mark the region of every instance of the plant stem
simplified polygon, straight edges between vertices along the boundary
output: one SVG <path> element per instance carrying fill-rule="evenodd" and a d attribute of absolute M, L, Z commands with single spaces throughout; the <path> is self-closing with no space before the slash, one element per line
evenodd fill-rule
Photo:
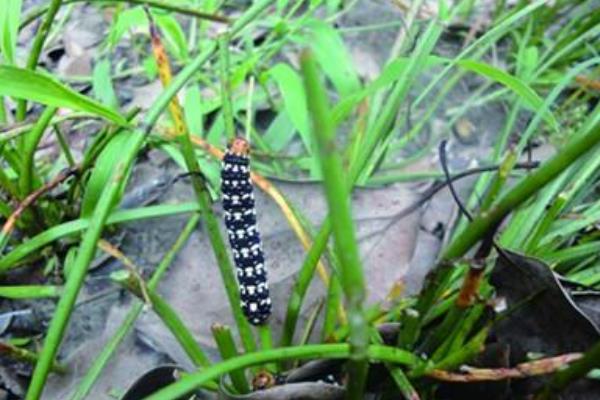
<path fill-rule="evenodd" d="M 600 141 L 600 124 L 596 124 L 587 134 L 575 138 L 553 157 L 544 163 L 535 171 L 525 177 L 521 181 L 502 197 L 487 211 L 475 217 L 465 230 L 453 240 L 442 256 L 442 260 L 452 260 L 462 256 L 490 229 L 498 223 L 513 210 L 528 199 L 565 170 L 571 164 L 578 158 L 594 148 Z"/>
<path fill-rule="evenodd" d="M 76 164 L 74 158 L 70 149 L 69 144 L 61 130 L 59 126 L 56 124 L 52 126 L 59 144 L 67 162 L 70 167 L 74 167 Z"/>
<path fill-rule="evenodd" d="M 214 324 L 211 328 L 220 353 L 223 360 L 226 360 L 237 357 L 239 355 L 229 327 L 218 324 Z M 229 375 L 232 383 L 238 394 L 246 394 L 251 391 L 244 373 L 244 369 L 232 370 Z"/>
<path fill-rule="evenodd" d="M 206 226 L 206 230 L 218 265 L 229 302 L 242 341 L 247 351 L 254 351 L 256 344 L 250 327 L 241 309 L 238 285 L 234 273 L 234 269 L 229 257 L 226 246 L 219 229 L 219 223 L 212 210 L 212 201 L 196 157 L 188 128 L 183 117 L 183 110 L 175 96 L 169 104 L 169 111 L 174 122 L 175 128 L 186 167 L 191 174 L 190 179 Z M 171 71 L 167 55 L 154 24 L 152 20 L 150 25 L 152 45 L 160 76 L 163 86 L 168 86 L 171 81 Z"/>
<path fill-rule="evenodd" d="M 155 312 L 171 332 L 195 366 L 200 367 L 206 367 L 210 365 L 209 360 L 195 340 L 192 334 L 178 316 L 175 310 L 160 296 L 153 290 L 149 288 L 144 288 Z M 126 270 L 122 270 L 111 273 L 111 278 L 139 298 L 143 300 L 145 296 L 143 286 L 145 283 L 140 281 L 130 272 Z"/>
<path fill-rule="evenodd" d="M 218 37 L 220 82 L 221 92 L 222 112 L 225 128 L 225 135 L 228 140 L 232 139 L 236 136 L 233 114 L 233 108 L 231 98 L 231 93 L 229 77 L 229 35 L 226 33 Z"/>
<path fill-rule="evenodd" d="M 19 178 L 19 182 L 21 197 L 27 196 L 33 188 L 34 172 L 34 160 L 37 147 L 47 127 L 57 110 L 55 107 L 46 107 L 39 118 L 31 131 L 24 137 L 23 144 L 23 164 Z"/>
<path fill-rule="evenodd" d="M 291 359 L 307 359 L 320 358 L 343 359 L 350 357 L 350 344 L 322 344 L 320 345 L 312 345 L 280 348 L 242 355 L 214 365 L 203 371 L 195 372 L 184 377 L 179 381 L 166 387 L 150 396 L 145 400 L 172 400 L 184 395 L 206 382 L 228 373 L 233 370 L 244 368 L 269 362 Z M 370 359 L 389 362 L 395 364 L 414 366 L 421 362 L 411 353 L 387 346 L 372 345 L 367 347 L 366 355 Z"/>
<path fill-rule="evenodd" d="M 38 359 L 38 355 L 30 351 L 13 345 L 9 343 L 4 342 L 0 342 L 0 354 L 16 360 L 23 361 L 30 364 L 35 365 Z M 64 366 L 54 362 L 51 367 L 52 371 L 59 373 L 64 373 L 68 370 Z"/>
<path fill-rule="evenodd" d="M 36 400 L 40 398 L 45 382 L 61 341 L 75 302 L 90 263 L 95 253 L 98 240 L 121 187 L 124 174 L 133 163 L 138 152 L 157 120 L 171 100 L 204 63 L 208 60 L 215 50 L 215 46 L 211 45 L 203 52 L 197 56 L 183 69 L 179 73 L 170 84 L 153 103 L 139 127 L 132 132 L 123 157 L 115 168 L 111 180 L 102 193 L 90 220 L 89 226 L 83 237 L 77 256 L 73 264 L 71 273 L 48 330 L 44 345 L 33 373 L 30 385 L 25 400 Z M 232 35 L 240 32 L 271 4 L 271 0 L 260 0 L 252 5 L 232 26 Z"/>
<path fill-rule="evenodd" d="M 59 297 L 61 293 L 62 289 L 60 286 L 44 285 L 21 285 L 17 286 L 0 286 L 0 297 L 12 299 L 23 299 L 46 298 Z"/>
<path fill-rule="evenodd" d="M 340 277 L 348 305 L 350 333 L 351 357 L 350 374 L 348 388 L 348 398 L 355 399 L 362 399 L 368 365 L 366 357 L 369 340 L 368 326 L 362 304 L 365 297 L 365 283 L 352 220 L 348 187 L 344 179 L 346 175 L 342 165 L 342 158 L 335 145 L 335 131 L 329 108 L 325 90 L 319 76 L 315 60 L 309 52 L 304 52 L 301 57 L 301 66 L 307 98 L 311 99 L 308 105 L 312 121 L 312 130 L 319 152 L 320 162 L 324 179 L 324 186 L 337 253 L 340 261 Z"/>
<path fill-rule="evenodd" d="M 38 61 L 46 39 L 55 16 L 60 8 L 62 0 L 51 0 L 47 10 L 45 11 L 46 16 L 37 31 L 32 45 L 26 65 L 26 68 L 32 71 L 36 69 Z M 22 99 L 17 101 L 16 121 L 20 121 L 24 120 L 26 112 L 26 100 Z"/>
<path fill-rule="evenodd" d="M 83 400 L 88 394 L 94 383 L 98 378 L 111 357 L 125 337 L 130 331 L 138 317 L 143 310 L 144 304 L 140 302 L 131 308 L 120 328 L 111 339 L 104 347 L 101 353 L 95 357 L 94 363 L 88 369 L 71 400 Z M 160 280 L 171 264 L 179 251 L 187 241 L 196 228 L 200 218 L 199 214 L 195 213 L 189 220 L 174 244 L 164 256 L 148 283 L 148 288 L 152 290 L 156 289 Z"/>

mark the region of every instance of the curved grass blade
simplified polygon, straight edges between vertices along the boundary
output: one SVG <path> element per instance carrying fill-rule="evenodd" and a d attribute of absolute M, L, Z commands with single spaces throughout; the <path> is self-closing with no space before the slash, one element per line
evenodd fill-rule
<path fill-rule="evenodd" d="M 73 90 L 45 74 L 7 65 L 0 65 L 0 95 L 9 96 L 20 99 L 24 99 L 55 107 L 66 108 L 79 111 L 88 112 L 92 114 L 100 116 L 116 124 L 126 126 L 127 122 L 125 118 L 117 112 Z"/>

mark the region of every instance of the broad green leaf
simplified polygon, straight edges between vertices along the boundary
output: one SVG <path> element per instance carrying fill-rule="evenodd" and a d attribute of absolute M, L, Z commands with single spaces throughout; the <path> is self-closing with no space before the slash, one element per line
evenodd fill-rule
<path fill-rule="evenodd" d="M 326 0 L 327 11 L 329 15 L 333 15 L 334 14 L 339 10 L 341 5 L 342 5 L 343 0 Z"/>
<path fill-rule="evenodd" d="M 150 80 L 155 80 L 158 74 L 158 68 L 154 56 L 148 56 L 143 59 L 142 64 L 145 74 L 146 72 L 146 77 Z"/>
<path fill-rule="evenodd" d="M 94 65 L 92 86 L 95 97 L 104 104 L 114 109 L 118 109 L 118 101 L 113 86 L 111 75 L 111 65 L 109 59 L 103 59 Z"/>
<path fill-rule="evenodd" d="M 148 22 L 147 17 L 142 7 L 129 8 L 118 13 L 115 21 L 112 25 L 107 39 L 110 47 L 115 47 L 122 38 L 125 33 L 143 27 L 147 32 Z"/>
<path fill-rule="evenodd" d="M 123 154 L 127 152 L 132 143 L 130 139 L 132 138 L 131 132 L 126 129 L 115 135 L 107 145 L 99 156 L 86 186 L 81 208 L 81 218 L 87 218 L 91 217 L 95 209 L 97 203 L 103 191 L 108 184 L 113 172 L 115 165 L 117 165 Z M 114 208 L 119 202 L 125 189 L 125 184 L 128 180 L 126 176 L 130 173 L 128 171 L 122 178 L 123 183 L 120 194 L 113 205 Z"/>
<path fill-rule="evenodd" d="M 210 128 L 207 133 L 206 138 L 207 142 L 213 145 L 220 145 L 221 139 L 224 135 L 224 129 L 225 129 L 223 116 L 221 112 L 219 112 L 214 119 Z"/>
<path fill-rule="evenodd" d="M 404 57 L 400 57 L 388 64 L 377 78 L 371 82 L 362 89 L 346 97 L 335 106 L 332 112 L 333 118 L 336 123 L 341 122 L 352 110 L 358 103 L 380 90 L 388 87 L 395 82 L 400 79 L 411 59 Z M 425 69 L 450 61 L 445 58 L 434 56 L 428 56 L 424 64 Z"/>
<path fill-rule="evenodd" d="M 0 7 L 0 51 L 3 55 L 5 62 L 9 64 L 15 64 L 16 48 L 16 44 L 18 36 L 18 30 L 21 11 L 22 1 L 20 0 L 2 0 L 2 4 Z"/>
<path fill-rule="evenodd" d="M 201 108 L 202 104 L 201 94 L 198 86 L 194 84 L 188 86 L 185 94 L 184 107 L 185 121 L 190 132 L 191 133 L 203 137 L 203 116 Z"/>
<path fill-rule="evenodd" d="M 179 23 L 172 15 L 166 14 L 155 14 L 156 22 L 160 29 L 164 39 L 167 48 L 175 57 L 181 61 L 185 61 L 189 59 L 188 48 L 186 37 Z"/>
<path fill-rule="evenodd" d="M 88 97 L 76 92 L 47 75 L 41 73 L 15 67 L 5 65 L 0 67 L 0 95 L 13 97 L 32 101 L 51 106 L 92 113 L 120 125 L 127 125 L 126 119 L 117 112 L 99 103 Z"/>
<path fill-rule="evenodd" d="M 311 135 L 309 127 L 309 120 L 306 105 L 306 97 L 302 81 L 298 73 L 288 65 L 280 63 L 271 68 L 268 73 L 276 82 L 283 98 L 284 108 L 288 116 L 298 131 L 308 152 L 312 154 L 312 146 Z"/>
<path fill-rule="evenodd" d="M 237 89 L 241 84 L 245 82 L 248 75 L 255 67 L 257 62 L 260 61 L 260 57 L 257 55 L 253 55 L 247 58 L 246 58 L 239 64 L 233 66 L 232 71 L 230 75 L 230 86 L 232 90 Z"/>
<path fill-rule="evenodd" d="M 289 1 L 290 0 L 276 0 L 277 10 L 280 13 L 282 13 L 288 5 Z"/>
<path fill-rule="evenodd" d="M 539 53 L 537 47 L 530 46 L 517 53 L 516 74 L 517 76 L 525 81 L 529 81 L 535 74 L 537 66 L 538 68 L 539 57 Z"/>
<path fill-rule="evenodd" d="M 544 102 L 536 93 L 532 88 L 520 79 L 502 70 L 492 66 L 486 63 L 472 60 L 459 60 L 457 65 L 466 70 L 476 73 L 499 83 L 512 91 L 522 99 L 525 105 L 534 111 L 537 111 L 543 107 Z M 544 113 L 544 120 L 556 129 L 558 127 L 558 123 L 554 116 L 549 110 Z"/>
<path fill-rule="evenodd" d="M 6 123 L 7 119 L 6 117 L 7 115 L 5 106 L 4 97 L 2 96 L 0 96 L 0 124 L 2 124 Z"/>
<path fill-rule="evenodd" d="M 114 48 L 120 41 L 127 32 L 139 32 L 145 34 L 149 34 L 149 26 L 148 19 L 143 7 L 138 6 L 123 11 L 118 14 L 115 22 L 112 26 L 107 40 L 110 46 Z M 152 15 L 160 29 L 162 38 L 169 53 L 183 61 L 188 59 L 187 43 L 184 33 L 176 19 L 170 15 L 157 12 L 151 11 Z"/>
<path fill-rule="evenodd" d="M 268 128 L 263 137 L 264 141 L 269 144 L 270 148 L 274 151 L 280 151 L 285 148 L 295 135 L 296 131 L 295 127 L 286 111 L 282 111 L 277 115 Z"/>
<path fill-rule="evenodd" d="M 311 47 L 319 64 L 338 92 L 343 96 L 349 95 L 356 91 L 361 87 L 357 72 L 354 68 L 354 63 L 346 49 L 344 43 L 337 30 L 330 25 L 322 21 L 316 20 L 312 20 L 308 25 L 311 33 L 308 43 Z"/>

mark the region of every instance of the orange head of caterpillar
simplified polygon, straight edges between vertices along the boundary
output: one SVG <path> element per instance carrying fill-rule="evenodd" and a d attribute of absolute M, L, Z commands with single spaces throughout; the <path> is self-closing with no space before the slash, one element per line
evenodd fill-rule
<path fill-rule="evenodd" d="M 250 146 L 248 142 L 244 138 L 238 137 L 232 140 L 229 145 L 228 148 L 231 153 L 238 156 L 248 156 L 250 151 Z"/>

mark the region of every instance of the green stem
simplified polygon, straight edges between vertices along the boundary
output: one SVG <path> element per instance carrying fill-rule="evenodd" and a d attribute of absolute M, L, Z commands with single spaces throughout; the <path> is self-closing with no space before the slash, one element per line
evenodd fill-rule
<path fill-rule="evenodd" d="M 226 360 L 234 358 L 239 355 L 229 327 L 217 324 L 214 324 L 212 328 L 213 335 L 218 347 L 222 359 Z M 250 388 L 243 369 L 232 370 L 229 375 L 233 386 L 239 394 L 246 394 L 250 392 Z"/>
<path fill-rule="evenodd" d="M 22 361 L 30 364 L 35 365 L 38 359 L 38 355 L 35 353 L 30 351 L 13 345 L 9 343 L 4 342 L 0 342 L 0 354 L 16 360 Z M 59 373 L 64 373 L 68 370 L 65 367 L 55 362 L 51 367 L 52 371 Z"/>
<path fill-rule="evenodd" d="M 239 289 L 234 272 L 234 268 L 229 257 L 224 240 L 219 229 L 219 223 L 215 215 L 212 210 L 212 204 L 210 194 L 206 187 L 206 183 L 202 175 L 193 147 L 189 133 L 186 127 L 186 131 L 178 137 L 180 142 L 182 154 L 188 171 L 192 173 L 191 178 L 193 190 L 194 190 L 205 225 L 206 229 L 220 272 L 232 312 L 237 325 L 240 336 L 246 350 L 253 351 L 256 346 L 250 325 L 243 314 L 240 304 Z"/>
<path fill-rule="evenodd" d="M 507 215 L 537 192 L 561 173 L 578 158 L 594 148 L 600 141 L 600 124 L 596 124 L 587 134 L 576 138 L 564 147 L 552 158 L 543 164 L 535 171 L 525 177 L 513 188 L 498 200 L 497 204 L 493 206 L 487 211 L 477 216 L 460 235 L 453 240 L 447 249 L 443 252 L 442 259 L 451 260 L 462 256 L 487 232 Z"/>
<path fill-rule="evenodd" d="M 34 171 L 34 160 L 37 147 L 47 127 L 57 110 L 55 107 L 47 107 L 43 112 L 30 132 L 24 138 L 24 145 L 22 158 L 23 162 L 19 180 L 19 185 L 21 196 L 24 197 L 28 195 L 33 189 Z"/>
<path fill-rule="evenodd" d="M 331 229 L 331 225 L 327 219 L 315 239 L 300 269 L 295 283 L 292 289 L 288 303 L 284 324 L 280 346 L 285 347 L 292 344 L 295 331 L 302 303 L 314 274 L 318 261 L 326 247 Z"/>
<path fill-rule="evenodd" d="M 70 150 L 69 145 L 66 139 L 59 126 L 55 124 L 53 127 L 53 129 L 57 138 L 58 142 L 65 157 L 69 166 L 74 167 L 76 163 L 72 154 Z"/>
<path fill-rule="evenodd" d="M 46 298 L 59 297 L 61 293 L 62 289 L 60 286 L 44 285 L 21 285 L 19 286 L 0 286 L 0 297 L 12 299 L 27 299 Z"/>
<path fill-rule="evenodd" d="M 101 353 L 96 356 L 93 363 L 88 369 L 71 400 L 84 400 L 94 384 L 107 364 L 109 360 L 126 336 L 131 330 L 135 322 L 143 309 L 144 304 L 140 302 L 131 308 L 120 328 L 111 339 L 104 347 Z M 196 212 L 190 219 L 173 245 L 162 259 L 148 283 L 148 288 L 155 290 L 160 280 L 171 264 L 180 250 L 194 231 L 200 219 L 200 215 Z"/>
<path fill-rule="evenodd" d="M 139 150 L 156 122 L 171 100 L 204 63 L 208 60 L 215 50 L 215 46 L 211 45 L 203 52 L 197 56 L 183 69 L 179 73 L 155 101 L 147 113 L 139 128 L 132 132 L 130 141 L 127 145 L 127 150 L 115 168 L 109 183 L 102 193 L 90 220 L 89 228 L 85 233 L 73 264 L 71 273 L 65 287 L 64 293 L 60 300 L 48 330 L 44 345 L 33 373 L 26 400 L 35 400 L 39 399 L 62 338 L 76 299 L 91 261 L 95 254 L 97 244 L 108 216 L 122 187 L 122 180 L 125 173 L 132 164 Z M 236 22 L 232 27 L 232 34 L 239 33 L 271 4 L 271 0 L 261 0 L 250 7 Z"/>
<path fill-rule="evenodd" d="M 51 1 L 46 11 L 45 9 L 46 16 L 37 31 L 29 55 L 26 65 L 26 68 L 32 71 L 36 69 L 38 61 L 46 39 L 55 16 L 60 8 L 62 0 L 51 0 Z M 22 99 L 17 102 L 16 120 L 20 121 L 24 120 L 26 112 L 26 100 Z"/>
<path fill-rule="evenodd" d="M 351 215 L 348 187 L 344 179 L 346 174 L 343 168 L 341 154 L 336 150 L 335 139 L 335 130 L 329 109 L 326 93 L 319 76 L 315 60 L 309 52 L 304 52 L 301 59 L 301 66 L 307 98 L 311 99 L 308 105 L 313 125 L 312 129 L 319 152 L 321 166 L 324 179 L 324 186 L 337 253 L 340 261 L 340 275 L 348 305 L 350 333 L 349 340 L 351 347 L 351 360 L 348 390 L 349 399 L 362 399 L 368 364 L 366 359 L 369 340 L 368 324 L 363 309 L 363 303 L 365 296 L 365 286 L 363 272 L 354 231 L 354 225 Z"/>
<path fill-rule="evenodd" d="M 152 308 L 159 317 L 171 332 L 195 366 L 200 367 L 206 367 L 210 365 L 210 361 L 204 353 L 190 332 L 177 314 L 168 303 L 151 288 L 146 287 L 145 291 L 151 304 Z M 135 276 L 125 269 L 111 273 L 111 278 L 124 287 L 140 299 L 144 301 L 144 283 L 139 281 Z"/>
<path fill-rule="evenodd" d="M 205 370 L 187 375 L 177 382 L 166 387 L 150 396 L 145 400 L 171 400 L 183 396 L 206 382 L 235 370 L 269 362 L 291 359 L 310 359 L 319 358 L 346 359 L 351 356 L 350 345 L 346 344 L 328 344 L 326 345 L 312 345 L 281 348 L 246 354 L 214 365 Z M 395 364 L 414 366 L 420 363 L 419 359 L 412 354 L 393 347 L 376 345 L 366 347 L 366 354 L 369 359 L 380 361 L 385 361 Z"/>
<path fill-rule="evenodd" d="M 220 80 L 221 90 L 222 112 L 225 128 L 225 134 L 228 140 L 235 138 L 235 128 L 233 114 L 233 108 L 230 95 L 231 93 L 229 77 L 229 36 L 226 32 L 218 38 Z"/>

